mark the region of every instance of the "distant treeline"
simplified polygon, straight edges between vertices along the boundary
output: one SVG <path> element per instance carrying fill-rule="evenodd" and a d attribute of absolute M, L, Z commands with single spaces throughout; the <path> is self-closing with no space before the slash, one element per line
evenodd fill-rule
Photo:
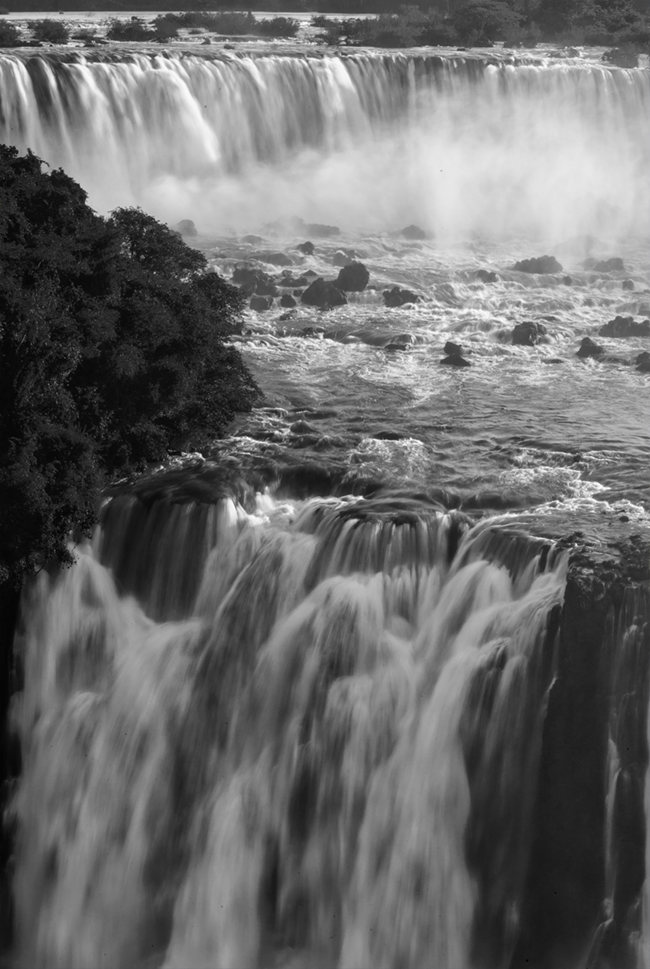
<path fill-rule="evenodd" d="M 316 15 L 312 22 L 320 29 L 319 39 L 328 45 L 404 47 L 427 45 L 485 46 L 501 40 L 511 45 L 530 46 L 542 41 L 574 45 L 606 45 L 645 51 L 650 49 L 650 0 L 420 0 L 403 7 L 387 0 L 259 0 L 252 2 L 196 0 L 180 5 L 160 0 L 90 0 L 68 0 L 63 10 L 56 0 L 11 0 L 11 10 L 82 11 L 97 9 L 119 16 L 121 5 L 128 9 L 166 11 L 151 26 L 114 22 L 107 35 L 110 40 L 172 40 L 181 28 L 205 29 L 223 33 L 292 37 L 297 33 L 298 22 L 284 17 L 264 22 L 255 20 L 250 10 L 297 12 L 309 10 Z M 375 14 L 374 18 L 358 21 L 354 14 Z M 10 46 L 13 39 L 0 37 L 0 46 Z M 341 19 L 332 20 L 321 15 L 342 14 Z M 43 36 L 44 40 L 63 41 Z"/>

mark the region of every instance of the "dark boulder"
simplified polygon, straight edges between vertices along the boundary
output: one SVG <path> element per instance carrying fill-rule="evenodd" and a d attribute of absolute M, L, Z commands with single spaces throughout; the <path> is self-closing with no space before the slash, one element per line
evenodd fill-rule
<path fill-rule="evenodd" d="M 246 295 L 275 296 L 279 294 L 273 278 L 261 270 L 243 266 L 239 266 L 235 268 L 232 277 L 232 282 L 240 287 Z"/>
<path fill-rule="evenodd" d="M 270 309 L 273 304 L 273 299 L 269 296 L 265 296 L 253 295 L 250 300 L 249 305 L 251 309 L 257 312 L 264 312 Z"/>
<path fill-rule="evenodd" d="M 352 249 L 340 249 L 335 252 L 332 260 L 333 266 L 344 267 L 355 261 L 356 255 L 355 251 Z"/>
<path fill-rule="evenodd" d="M 516 271 L 534 274 L 549 274 L 562 272 L 563 267 L 553 256 L 545 255 L 544 256 L 528 259 L 516 262 L 512 268 Z"/>
<path fill-rule="evenodd" d="M 401 289 L 396 285 L 390 290 L 384 291 L 383 296 L 385 305 L 390 308 L 398 308 L 407 303 L 415 303 L 421 299 L 418 295 L 405 289 Z"/>
<path fill-rule="evenodd" d="M 440 360 L 440 364 L 461 368 L 471 366 L 470 362 L 465 359 L 458 353 L 452 353 Z"/>
<path fill-rule="evenodd" d="M 604 348 L 594 342 L 591 338 L 587 337 L 582 339 L 580 347 L 577 352 L 577 356 L 581 358 L 597 357 L 605 353 Z"/>
<path fill-rule="evenodd" d="M 650 352 L 644 351 L 636 356 L 635 362 L 637 370 L 644 373 L 650 373 Z"/>
<path fill-rule="evenodd" d="M 462 355 L 462 349 L 461 345 L 456 344 L 451 341 L 447 341 L 444 347 L 444 353 L 448 355 Z"/>
<path fill-rule="evenodd" d="M 427 233 L 419 226 L 412 224 L 402 229 L 399 234 L 404 238 L 411 240 L 423 240 L 427 238 Z"/>
<path fill-rule="evenodd" d="M 289 308 L 295 307 L 297 304 L 295 299 L 291 295 L 287 294 L 283 294 L 280 299 L 280 304 L 282 307 Z"/>
<path fill-rule="evenodd" d="M 302 294 L 301 299 L 304 304 L 323 308 L 329 307 L 341 306 L 347 304 L 347 299 L 343 292 L 332 282 L 319 277 L 312 282 Z"/>
<path fill-rule="evenodd" d="M 315 251 L 315 247 L 312 242 L 308 241 L 297 245 L 296 248 L 303 253 L 309 256 L 313 255 Z"/>
<path fill-rule="evenodd" d="M 625 268 L 623 260 L 619 257 L 612 257 L 606 260 L 602 260 L 594 263 L 592 267 L 594 271 L 603 273 L 607 272 L 624 271 Z"/>
<path fill-rule="evenodd" d="M 484 283 L 494 283 L 498 281 L 499 277 L 495 272 L 482 269 L 480 269 L 475 272 L 475 278 Z"/>
<path fill-rule="evenodd" d="M 336 281 L 336 285 L 340 290 L 348 292 L 360 292 L 364 290 L 368 283 L 370 276 L 369 272 L 363 264 L 359 262 L 353 262 L 341 268 Z"/>
<path fill-rule="evenodd" d="M 565 285 L 570 286 L 573 284 L 573 280 L 571 276 L 564 276 L 562 282 Z"/>
<path fill-rule="evenodd" d="M 618 315 L 615 319 L 610 321 L 599 330 L 599 335 L 614 338 L 642 337 L 646 337 L 650 336 L 650 320 L 644 320 L 640 322 L 635 321 L 632 316 L 623 317 Z"/>
<path fill-rule="evenodd" d="M 515 326 L 512 336 L 512 341 L 513 345 L 534 346 L 540 342 L 542 336 L 546 335 L 547 329 L 542 323 L 531 321 L 526 321 Z"/>
<path fill-rule="evenodd" d="M 634 280 L 630 279 L 626 279 L 622 281 L 622 289 L 629 291 L 633 291 L 635 288 Z"/>

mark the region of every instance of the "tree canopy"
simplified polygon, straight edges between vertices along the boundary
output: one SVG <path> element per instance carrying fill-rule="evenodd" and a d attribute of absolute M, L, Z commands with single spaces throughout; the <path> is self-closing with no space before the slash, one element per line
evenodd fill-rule
<path fill-rule="evenodd" d="M 239 328 L 242 299 L 238 290 L 210 271 L 203 255 L 153 218 L 136 209 L 119 209 L 106 219 L 91 211 L 82 188 L 61 170 L 44 171 L 42 161 L 31 153 L 21 157 L 16 149 L 0 146 L 0 541 L 0 579 L 17 578 L 51 557 L 66 561 L 66 537 L 71 528 L 86 529 L 94 522 L 98 490 L 109 477 L 128 473 L 181 447 L 199 448 L 222 433 L 237 411 L 249 409 L 260 394 L 238 351 L 227 340 Z"/>

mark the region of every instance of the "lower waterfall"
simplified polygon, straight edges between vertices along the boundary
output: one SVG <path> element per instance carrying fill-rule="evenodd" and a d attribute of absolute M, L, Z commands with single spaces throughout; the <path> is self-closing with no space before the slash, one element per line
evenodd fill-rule
<path fill-rule="evenodd" d="M 161 575 L 169 592 L 184 580 L 186 554 L 205 559 L 194 599 L 181 617 L 160 623 L 146 614 L 162 610 L 156 596 L 125 596 L 101 559 L 116 553 L 117 526 L 129 507 L 105 511 L 103 528 L 72 569 L 40 578 L 30 591 L 21 635 L 26 687 L 13 712 L 24 752 L 24 771 L 15 806 L 19 822 L 15 914 L 21 964 L 78 969 L 162 965 L 168 969 L 268 966 L 466 966 L 484 964 L 479 926 L 511 948 L 515 941 L 527 864 L 545 704 L 554 669 L 557 614 L 563 599 L 567 559 L 544 543 L 513 538 L 509 555 L 493 553 L 490 531 L 451 515 L 358 500 L 316 499 L 300 504 L 262 499 L 250 514 L 230 498 L 213 505 L 216 524 L 189 550 L 181 545 L 186 523 L 169 531 L 165 556 L 151 555 L 147 577 L 152 591 Z M 183 517 L 205 515 L 205 506 L 187 505 Z"/>

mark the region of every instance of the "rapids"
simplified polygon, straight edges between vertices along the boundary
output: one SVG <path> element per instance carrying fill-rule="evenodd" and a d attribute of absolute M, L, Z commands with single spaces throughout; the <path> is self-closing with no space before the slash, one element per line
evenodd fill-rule
<path fill-rule="evenodd" d="M 206 455 L 179 455 L 141 479 L 109 489 L 93 541 L 78 547 L 73 569 L 42 573 L 25 589 L 15 643 L 24 678 L 10 713 L 24 763 L 10 809 L 15 822 L 13 965 L 21 969 L 524 969 L 641 969 L 650 966 L 650 888 L 646 884 L 650 625 L 647 561 L 620 573 L 612 563 L 621 547 L 633 558 L 650 532 L 650 377 L 632 364 L 649 339 L 599 337 L 599 327 L 617 315 L 650 316 L 650 70 L 609 68 L 588 54 L 286 51 L 0 53 L 0 138 L 62 167 L 81 182 L 97 210 L 136 203 L 169 223 L 193 218 L 210 265 L 228 278 L 238 265 L 334 277 L 336 250 L 352 248 L 370 272 L 370 286 L 338 309 L 246 310 L 238 345 L 267 398 Z M 562 273 L 536 275 L 513 271 L 514 261 L 548 252 L 560 259 Z M 537 347 L 512 346 L 515 324 L 543 321 L 548 333 Z M 389 310 L 381 292 L 397 285 L 418 293 L 418 303 Z M 439 367 L 444 343 L 461 342 L 470 368 Z M 579 341 L 588 334 L 605 347 L 604 359 L 577 359 Z M 625 269 L 604 272 L 584 261 L 622 257 Z M 412 222 L 427 236 L 409 240 L 400 231 Z"/>

